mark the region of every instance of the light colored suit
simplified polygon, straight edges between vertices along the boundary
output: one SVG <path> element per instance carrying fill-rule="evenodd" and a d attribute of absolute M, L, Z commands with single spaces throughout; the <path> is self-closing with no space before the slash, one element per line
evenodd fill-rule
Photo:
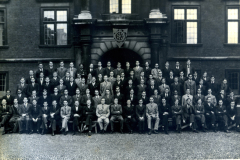
<path fill-rule="evenodd" d="M 60 116 L 61 114 L 62 122 L 62 128 L 65 128 L 65 131 L 68 131 L 68 125 L 67 125 L 69 118 L 70 120 L 71 111 L 71 107 L 70 106 L 66 106 L 66 108 L 64 105 L 62 108 L 61 106 Z"/>
<path fill-rule="evenodd" d="M 61 67 L 57 68 L 57 70 L 58 78 L 62 79 L 65 78 L 67 70 L 67 69 L 63 67 L 64 68 L 59 68 Z"/>
<path fill-rule="evenodd" d="M 157 79 L 158 77 L 159 71 L 160 71 L 162 70 L 158 69 L 155 68 L 151 70 L 151 74 L 153 75 L 153 78 Z"/>
<path fill-rule="evenodd" d="M 100 85 L 100 93 L 102 97 L 105 96 L 107 88 L 110 92 L 110 95 L 113 95 L 112 85 L 111 82 L 102 82 Z"/>
<path fill-rule="evenodd" d="M 165 89 L 168 88 L 169 89 L 169 93 L 170 93 L 170 89 L 169 85 L 165 85 L 167 84 L 163 85 L 163 84 L 159 86 L 160 95 L 164 95 L 165 93 Z"/>
<path fill-rule="evenodd" d="M 143 68 L 139 66 L 138 68 L 136 67 L 133 68 L 134 72 L 136 78 L 140 77 L 140 75 L 143 70 Z"/>
<path fill-rule="evenodd" d="M 108 118 L 110 114 L 110 112 L 109 105 L 103 104 L 105 105 L 100 104 L 98 106 L 97 104 L 96 114 L 98 118 L 98 120 L 97 120 L 100 127 L 100 130 L 103 130 L 104 128 L 105 132 L 109 123 L 109 118 Z M 104 125 L 103 127 L 103 123 L 104 121 Z"/>
<path fill-rule="evenodd" d="M 158 105 L 155 103 L 150 103 L 146 105 L 146 113 L 148 125 L 148 129 L 152 129 L 151 125 L 151 121 L 154 120 L 155 120 L 154 130 L 158 130 L 159 121 L 160 121 L 158 109 Z"/>
<path fill-rule="evenodd" d="M 77 70 L 76 68 L 72 68 L 72 71 L 71 68 L 68 68 L 67 71 L 68 72 L 70 73 L 70 78 L 72 75 L 75 79 L 76 76 Z"/>
<path fill-rule="evenodd" d="M 192 95 L 188 95 L 186 94 L 182 96 L 182 106 L 186 105 L 187 103 L 187 99 L 190 98 L 191 100 L 191 104 L 192 106 L 193 96 Z"/>
<path fill-rule="evenodd" d="M 205 100 L 206 102 L 209 96 L 211 98 L 211 102 L 215 107 L 217 104 L 216 97 L 213 95 L 209 95 L 205 96 Z"/>
<path fill-rule="evenodd" d="M 97 99 L 96 97 L 96 96 L 92 98 L 94 102 L 94 106 L 96 110 L 97 106 L 97 105 L 101 104 L 101 98 L 103 97 L 99 96 Z"/>

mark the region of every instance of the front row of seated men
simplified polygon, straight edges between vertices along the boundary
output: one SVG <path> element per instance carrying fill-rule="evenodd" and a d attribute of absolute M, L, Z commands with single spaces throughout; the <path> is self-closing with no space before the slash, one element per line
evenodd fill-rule
<path fill-rule="evenodd" d="M 122 106 L 119 98 L 115 97 L 114 99 L 114 103 L 109 105 L 105 103 L 107 99 L 103 97 L 100 98 L 100 104 L 95 106 L 93 101 L 90 99 L 86 99 L 86 105 L 80 105 L 78 100 L 76 99 L 73 106 L 69 105 L 67 99 L 63 100 L 62 105 L 58 105 L 56 100 L 52 100 L 51 105 L 47 100 L 42 102 L 42 106 L 38 105 L 37 100 L 33 99 L 32 104 L 29 103 L 27 97 L 22 98 L 24 103 L 20 105 L 17 98 L 14 99 L 14 104 L 11 106 L 7 105 L 6 99 L 2 99 L 2 105 L 0 108 L 0 127 L 4 127 L 3 135 L 9 132 L 17 132 L 18 128 L 20 134 L 24 133 L 32 134 L 34 130 L 38 133 L 45 134 L 47 130 L 51 129 L 53 137 L 59 126 L 60 130 L 66 135 L 68 131 L 68 123 L 71 119 L 73 123 L 73 135 L 75 135 L 76 131 L 81 132 L 80 125 L 85 121 L 84 130 L 88 129 L 88 135 L 91 136 L 91 131 L 95 120 L 99 125 L 100 129 L 100 133 L 106 132 L 109 122 L 111 125 L 111 133 L 114 132 L 114 123 L 120 123 L 119 129 L 121 134 L 125 125 L 127 131 L 132 134 L 137 125 L 140 134 L 145 131 L 145 125 L 147 122 L 148 134 L 154 133 L 157 134 L 158 132 L 160 120 L 161 120 L 162 128 L 166 134 L 168 134 L 169 126 L 169 118 L 171 118 L 173 124 L 176 128 L 177 132 L 181 133 L 182 127 L 189 125 L 193 132 L 198 132 L 197 129 L 201 129 L 205 133 L 207 128 L 212 129 L 215 133 L 219 127 L 222 126 L 225 132 L 229 132 L 228 126 L 236 123 L 236 128 L 239 129 L 240 121 L 240 107 L 236 106 L 234 101 L 230 102 L 230 106 L 225 106 L 222 99 L 219 99 L 217 106 L 213 106 L 211 97 L 207 97 L 207 102 L 203 103 L 201 98 L 197 99 L 197 103 L 193 105 L 191 98 L 186 98 L 186 104 L 182 106 L 179 102 L 179 99 L 175 99 L 174 105 L 170 106 L 167 102 L 165 97 L 161 97 L 161 103 L 158 104 L 154 102 L 154 96 L 151 96 L 147 101 L 140 98 L 137 105 L 133 105 L 130 98 L 126 100 L 126 105 Z M 98 93 L 98 89 L 94 92 Z"/>

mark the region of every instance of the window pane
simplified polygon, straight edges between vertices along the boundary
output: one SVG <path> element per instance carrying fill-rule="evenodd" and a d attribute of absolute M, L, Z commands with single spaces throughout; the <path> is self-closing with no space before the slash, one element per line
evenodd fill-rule
<path fill-rule="evenodd" d="M 197 44 L 197 22 L 187 22 L 187 44 Z"/>
<path fill-rule="evenodd" d="M 187 19 L 192 20 L 196 20 L 197 18 L 197 9 L 187 9 Z"/>
<path fill-rule="evenodd" d="M 47 45 L 54 45 L 55 44 L 54 31 L 55 33 L 54 28 L 54 24 L 45 24 L 44 27 L 44 44 Z"/>
<path fill-rule="evenodd" d="M 67 11 L 57 11 L 57 21 L 67 21 Z"/>
<path fill-rule="evenodd" d="M 119 13 L 119 0 L 110 0 L 110 13 Z"/>
<path fill-rule="evenodd" d="M 67 24 L 57 24 L 57 45 L 67 45 Z"/>
<path fill-rule="evenodd" d="M 177 20 L 184 20 L 185 19 L 184 16 L 184 12 L 185 14 L 184 9 L 174 9 L 174 19 Z"/>
<path fill-rule="evenodd" d="M 4 11 L 0 11 L 0 22 L 4 22 Z"/>
<path fill-rule="evenodd" d="M 131 13 L 131 0 L 122 0 L 122 13 Z"/>
<path fill-rule="evenodd" d="M 54 21 L 55 20 L 54 17 L 54 11 L 44 11 L 44 21 Z"/>
<path fill-rule="evenodd" d="M 228 43 L 238 43 L 238 22 L 228 22 Z"/>
<path fill-rule="evenodd" d="M 238 9 L 228 9 L 228 19 L 238 19 Z"/>
<path fill-rule="evenodd" d="M 0 24 L 0 46 L 3 46 L 4 42 L 4 34 L 3 33 L 4 29 L 4 25 L 2 24 Z"/>

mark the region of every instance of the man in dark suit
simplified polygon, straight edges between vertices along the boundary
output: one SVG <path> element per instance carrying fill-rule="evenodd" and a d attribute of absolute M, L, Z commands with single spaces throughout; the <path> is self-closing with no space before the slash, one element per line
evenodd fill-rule
<path fill-rule="evenodd" d="M 141 95 L 142 96 L 138 97 L 138 102 L 141 98 L 143 102 L 143 105 L 147 105 L 145 104 L 149 103 L 149 99 L 146 95 L 146 91 L 142 91 Z"/>
<path fill-rule="evenodd" d="M 70 80 L 70 73 L 68 72 L 66 72 L 65 77 L 63 79 L 64 83 L 62 84 L 66 85 Z"/>
<path fill-rule="evenodd" d="M 79 105 L 79 101 L 75 101 L 71 111 L 73 112 L 71 114 L 73 118 L 73 135 L 75 135 L 76 129 L 76 127 L 79 133 L 80 131 L 79 126 L 81 119 L 82 121 L 82 116 L 83 108 Z"/>
<path fill-rule="evenodd" d="M 196 85 L 195 81 L 192 80 L 192 74 L 189 74 L 188 76 L 188 80 L 184 82 L 184 93 L 186 93 L 186 90 L 189 89 L 190 89 L 190 93 L 193 97 L 196 93 Z"/>
<path fill-rule="evenodd" d="M 62 61 L 60 62 L 60 66 L 61 67 L 57 68 L 57 74 L 59 79 L 63 79 L 65 77 L 67 70 L 64 66 L 64 62 Z"/>
<path fill-rule="evenodd" d="M 90 91 L 90 95 L 93 96 L 95 95 L 95 90 L 99 90 L 100 89 L 100 85 L 97 83 L 96 82 L 96 78 L 94 77 L 92 77 L 92 81 L 89 85 L 88 83 L 88 87 Z"/>
<path fill-rule="evenodd" d="M 24 96 L 27 96 L 22 94 L 22 90 L 20 88 L 17 93 L 17 96 L 15 98 L 17 99 L 18 103 L 19 104 L 23 104 L 23 100 Z"/>
<path fill-rule="evenodd" d="M 59 81 L 59 85 L 57 87 L 58 91 L 60 95 L 64 95 L 64 91 L 66 88 L 66 87 L 63 83 L 63 79 L 60 79 Z"/>
<path fill-rule="evenodd" d="M 158 108 L 159 114 L 160 119 L 162 119 L 162 124 L 164 127 L 165 134 L 168 134 L 169 126 L 168 122 L 168 118 L 171 117 L 171 108 L 169 104 L 167 103 L 165 98 L 163 97 L 161 102 Z"/>
<path fill-rule="evenodd" d="M 231 132 L 228 130 L 228 119 L 227 114 L 226 107 L 227 106 L 223 105 L 223 101 L 220 99 L 218 102 L 218 104 L 215 109 L 216 121 L 219 125 L 218 125 L 219 127 L 220 123 L 223 123 L 224 127 L 224 131 L 227 133 Z"/>
<path fill-rule="evenodd" d="M 47 70 L 47 75 L 44 76 L 47 76 L 51 79 L 53 77 L 53 73 L 57 70 L 53 67 L 53 62 L 51 61 L 49 61 L 49 68 Z"/>
<path fill-rule="evenodd" d="M 210 79 L 207 75 L 207 74 L 206 70 L 203 74 L 202 79 L 203 79 L 203 83 L 206 87 L 207 86 L 210 80 Z"/>
<path fill-rule="evenodd" d="M 11 91 L 9 90 L 7 90 L 6 93 L 5 97 L 4 95 L 2 99 L 6 99 L 8 105 L 13 105 L 14 96 L 11 95 Z"/>
<path fill-rule="evenodd" d="M 207 100 L 207 102 L 205 102 L 204 107 L 205 109 L 206 123 L 210 123 L 211 126 L 215 133 L 216 132 L 217 132 L 215 124 L 216 119 L 215 114 L 215 108 L 213 104 L 211 102 L 211 97 L 208 97 Z"/>
<path fill-rule="evenodd" d="M 227 80 L 228 79 L 224 78 L 220 86 L 220 89 L 223 90 L 224 90 L 225 94 L 229 95 L 227 94 L 229 94 L 231 89 L 230 88 L 228 84 L 227 85 Z"/>
<path fill-rule="evenodd" d="M 31 78 L 31 82 L 33 83 L 29 84 L 28 83 L 27 91 L 27 95 L 29 98 L 32 94 L 32 91 L 35 90 L 36 90 L 36 94 L 39 95 L 39 86 L 36 82 L 35 84 L 35 78 Z"/>
<path fill-rule="evenodd" d="M 138 84 L 136 88 L 137 92 L 137 96 L 140 97 L 142 92 L 145 91 L 146 91 L 147 87 L 144 83 L 144 80 L 143 79 L 141 80 L 139 86 Z M 144 105 L 145 105 L 145 104 L 144 103 Z"/>
<path fill-rule="evenodd" d="M 212 94 L 216 96 L 217 96 L 217 95 L 219 92 L 218 88 L 219 90 L 219 86 L 215 81 L 215 77 L 213 76 L 211 76 L 211 81 L 208 83 L 207 88 L 212 90 Z"/>
<path fill-rule="evenodd" d="M 159 88 L 156 88 L 154 84 L 155 84 L 153 80 L 150 82 L 150 86 L 147 87 L 146 92 L 147 93 L 147 97 L 149 97 L 153 95 L 154 95 L 154 90 Z"/>
<path fill-rule="evenodd" d="M 190 74 L 193 74 L 194 70 L 194 69 L 191 64 L 191 61 L 188 59 L 186 63 L 186 68 L 184 68 L 184 71 L 186 76 Z"/>
<path fill-rule="evenodd" d="M 134 87 L 137 86 L 138 82 L 138 80 L 134 75 L 134 71 L 130 71 L 130 77 L 128 79 L 128 83 L 130 79 L 131 81 L 132 79 L 132 84 Z"/>
<path fill-rule="evenodd" d="M 122 107 L 119 103 L 118 105 L 118 100 L 116 97 L 114 100 L 114 105 L 113 103 L 110 107 L 111 113 L 110 124 L 111 122 L 111 133 L 115 132 L 114 131 L 114 121 L 117 121 L 115 120 L 119 121 L 120 125 L 120 133 L 124 133 L 122 132 L 123 130 L 123 122 L 122 111 Z"/>
<path fill-rule="evenodd" d="M 16 133 L 18 128 L 19 128 L 18 121 L 18 120 L 21 116 L 19 113 L 19 109 L 18 109 L 20 105 L 19 104 L 17 98 L 14 99 L 14 103 L 10 108 L 10 113 L 11 117 L 9 121 L 9 123 L 11 130 L 15 133 Z"/>
<path fill-rule="evenodd" d="M 130 100 L 131 101 L 131 105 L 135 106 L 137 104 L 138 100 L 137 96 L 134 95 L 134 89 L 131 89 L 128 94 L 125 95 L 125 100 Z M 123 104 L 126 105 L 126 102 Z"/>
<path fill-rule="evenodd" d="M 29 124 L 30 120 L 29 115 L 29 109 L 32 105 L 28 103 L 28 101 L 27 97 L 24 97 L 24 104 L 20 105 L 18 110 L 20 115 L 22 116 L 18 119 L 19 128 L 19 132 L 21 135 L 24 131 L 28 133 L 29 133 Z M 25 123 L 25 127 L 24 129 L 24 125 Z M 34 79 L 33 77 L 32 79 Z"/>
<path fill-rule="evenodd" d="M 45 83 L 44 75 L 41 71 L 40 76 L 40 78 L 38 78 L 36 84 L 37 82 L 39 86 L 39 90 L 38 95 L 41 96 L 42 95 L 44 83 Z"/>
<path fill-rule="evenodd" d="M 124 71 L 121 67 L 121 63 L 119 61 L 117 64 L 117 68 L 113 71 L 116 78 L 117 75 L 122 75 L 120 74 L 124 73 Z M 126 78 L 127 78 L 127 77 L 126 76 Z"/>
<path fill-rule="evenodd" d="M 58 92 L 58 88 L 56 86 L 54 89 L 54 93 L 50 95 L 52 96 L 50 96 L 51 102 L 55 100 L 56 100 L 56 101 L 59 107 L 59 103 L 61 96 Z"/>
<path fill-rule="evenodd" d="M 163 77 L 168 77 L 170 72 L 169 63 L 167 60 L 165 63 L 165 66 L 162 70 Z"/>
<path fill-rule="evenodd" d="M 132 90 L 136 91 L 136 89 L 134 85 L 133 86 L 133 82 L 132 79 L 129 79 L 128 82 L 128 86 L 125 87 L 125 92 L 124 90 L 125 95 L 128 95 L 131 89 L 134 89 Z M 136 93 L 137 92 L 135 92 L 135 93 Z"/>
<path fill-rule="evenodd" d="M 98 64 L 98 68 L 95 69 L 95 71 L 94 76 L 97 77 L 98 77 L 99 74 L 104 75 L 104 67 L 103 69 L 102 64 L 99 60 Z"/>
<path fill-rule="evenodd" d="M 84 108 L 83 111 L 83 120 L 85 120 L 85 125 L 87 126 L 83 126 L 85 127 L 83 128 L 88 127 L 88 136 L 91 136 L 92 124 L 96 116 L 96 110 L 92 104 L 91 105 L 91 101 L 89 98 L 86 102 L 86 105 L 82 107 Z"/>
<path fill-rule="evenodd" d="M 2 134 L 3 136 L 7 131 L 7 125 L 11 117 L 10 112 L 10 107 L 11 106 L 7 105 L 7 103 L 6 99 L 2 99 L 2 105 L 0 107 L 0 128 L 3 127 L 4 127 L 4 130 Z"/>
<path fill-rule="evenodd" d="M 73 102 L 78 101 L 80 105 L 80 103 L 81 97 L 79 88 L 76 88 L 75 94 L 76 92 L 76 94 L 72 96 L 72 98 Z"/>
<path fill-rule="evenodd" d="M 57 126 L 60 126 L 61 120 L 60 113 L 60 109 L 59 105 L 58 105 L 56 100 L 52 100 L 52 106 L 50 108 L 50 118 L 49 116 L 50 120 L 50 123 L 52 131 L 52 136 L 56 135 L 55 134 L 55 133 Z"/>
<path fill-rule="evenodd" d="M 181 83 L 178 82 L 178 77 L 175 77 L 174 79 L 174 83 L 172 83 L 170 87 L 172 94 L 173 95 L 176 90 L 180 96 L 181 94 L 182 96 L 182 89 L 181 91 L 182 88 Z"/>
<path fill-rule="evenodd" d="M 41 123 L 41 108 L 38 104 L 37 106 L 37 101 L 35 100 L 33 100 L 32 105 L 29 109 L 29 116 L 30 130 L 29 134 L 32 134 L 33 132 L 33 127 L 36 126 L 37 128 L 37 130 L 36 130 L 39 135 L 39 131 Z"/>
<path fill-rule="evenodd" d="M 200 77 L 199 75 L 198 77 L 197 71 L 194 71 L 193 75 L 193 79 L 195 82 L 197 87 L 199 85 Z"/>
<path fill-rule="evenodd" d="M 45 82 L 43 86 L 43 89 L 47 90 L 48 96 L 50 96 L 53 91 L 53 89 L 50 83 L 50 79 L 51 78 L 47 77 L 45 78 Z"/>
<path fill-rule="evenodd" d="M 170 70 L 169 74 L 166 78 L 166 84 L 170 85 L 169 86 L 173 83 L 174 83 L 174 75 L 172 70 Z"/>
<path fill-rule="evenodd" d="M 87 79 L 87 77 L 89 74 L 90 73 L 91 73 L 91 77 L 92 76 L 94 75 L 93 64 L 90 64 L 89 68 L 91 68 L 89 70 L 91 71 L 89 72 L 88 70 L 88 74 L 84 68 L 83 64 L 79 64 L 79 68 L 77 70 L 77 74 L 80 74 L 81 77 L 83 78 L 83 77 Z"/>
<path fill-rule="evenodd" d="M 82 106 L 86 106 L 87 104 L 87 100 L 90 100 L 92 105 L 94 106 L 94 103 L 91 95 L 90 94 L 90 90 L 88 89 L 87 88 L 85 94 L 81 97 L 80 104 Z"/>
<path fill-rule="evenodd" d="M 120 89 L 120 88 L 118 85 L 116 88 L 116 92 L 114 96 L 114 99 L 117 98 L 119 103 L 121 106 L 125 105 L 125 98 L 123 94 L 121 94 Z"/>
<path fill-rule="evenodd" d="M 205 101 L 205 96 L 203 95 L 202 94 L 200 87 L 198 90 L 197 88 L 197 93 L 198 94 L 194 95 L 193 100 L 193 104 L 195 104 L 195 106 L 200 98 L 202 103 L 203 102 Z"/>
<path fill-rule="evenodd" d="M 149 67 L 149 63 L 147 60 L 145 63 L 145 67 L 143 68 L 144 74 L 146 79 L 148 79 L 149 75 L 151 74 L 151 70 L 153 70 Z"/>
<path fill-rule="evenodd" d="M 44 102 L 46 101 L 48 104 L 51 104 L 51 99 L 49 95 L 48 97 L 47 90 L 43 90 L 42 97 L 41 95 L 38 101 L 38 104 L 42 107 Z"/>
<path fill-rule="evenodd" d="M 52 85 L 52 92 L 50 93 L 53 93 L 53 89 L 59 85 L 59 81 L 60 79 L 58 77 L 57 72 L 54 72 L 53 75 L 52 79 L 50 81 L 51 87 Z"/>
<path fill-rule="evenodd" d="M 42 123 L 42 129 L 43 127 L 41 135 L 44 135 L 46 130 L 49 128 L 50 120 L 50 106 L 49 108 L 48 103 L 49 102 L 45 101 L 43 103 L 42 112 L 41 110 L 42 115 L 41 113 Z"/>
<path fill-rule="evenodd" d="M 114 103 L 113 100 L 114 102 L 114 96 L 109 94 L 111 93 L 110 92 L 107 88 L 105 96 L 103 96 L 101 97 L 105 99 L 105 104 L 110 105 Z"/>
<path fill-rule="evenodd" d="M 201 89 L 201 93 L 204 95 L 207 95 L 207 91 L 206 87 L 203 82 L 203 79 L 200 79 L 199 81 L 199 85 L 196 86 L 196 89 Z"/>
<path fill-rule="evenodd" d="M 113 87 L 113 92 L 115 96 L 116 93 L 116 88 L 119 87 L 121 88 L 121 80 L 120 75 L 117 75 L 116 80 L 114 83 L 112 89 Z"/>
<path fill-rule="evenodd" d="M 223 104 L 223 105 L 227 106 L 231 105 L 227 103 L 227 97 L 224 91 L 225 90 L 220 90 L 220 92 L 216 97 L 217 101 L 222 100 Z"/>
<path fill-rule="evenodd" d="M 38 70 L 36 71 L 36 75 L 35 73 L 37 79 L 40 78 L 40 73 L 43 73 L 44 76 L 48 75 L 47 74 L 47 70 L 43 68 L 43 66 L 42 62 L 39 62 L 38 66 Z"/>
<path fill-rule="evenodd" d="M 68 91 L 70 96 L 73 96 L 75 93 L 77 86 L 75 82 L 74 83 L 74 78 L 72 77 L 70 77 L 70 82 L 67 82 L 66 84 L 66 88 Z"/>
<path fill-rule="evenodd" d="M 175 76 L 179 77 L 180 75 L 180 70 L 181 72 L 180 65 L 180 64 L 177 60 L 175 68 L 173 70 L 174 76 Z"/>
<path fill-rule="evenodd" d="M 69 94 L 68 96 L 68 90 L 66 89 L 64 90 L 64 94 L 65 95 L 61 96 L 60 101 L 60 105 L 63 106 L 64 105 L 64 101 L 67 101 L 68 102 L 68 106 L 72 106 L 73 101 L 72 103 L 72 98 Z"/>
<path fill-rule="evenodd" d="M 166 101 L 167 104 L 170 104 L 171 102 L 171 94 L 169 89 L 167 88 L 165 88 L 165 90 L 164 94 L 161 95 L 162 99 L 164 97 Z"/>
<path fill-rule="evenodd" d="M 82 77 L 80 86 L 77 87 L 80 89 L 80 93 L 83 97 L 84 94 L 86 94 L 86 90 L 88 89 L 88 84 L 87 86 L 86 81 L 84 77 L 83 79 Z"/>
<path fill-rule="evenodd" d="M 109 77 L 110 76 L 110 72 L 114 70 L 114 69 L 115 68 L 111 67 L 111 62 L 109 60 L 107 63 L 107 67 L 105 68 L 104 75 L 107 75 Z"/>
<path fill-rule="evenodd" d="M 141 76 L 140 75 L 143 70 L 142 66 L 141 68 L 140 65 L 139 61 L 136 61 L 136 67 L 133 68 L 134 72 L 134 76 L 137 78 Z"/>
<path fill-rule="evenodd" d="M 28 98 L 28 103 L 32 104 L 33 100 L 36 100 L 39 105 L 40 103 L 39 102 L 39 98 L 36 94 L 36 91 L 34 90 L 33 89 L 31 97 Z"/>
<path fill-rule="evenodd" d="M 31 84 L 32 83 L 31 78 L 35 78 L 36 78 L 32 69 L 31 71 L 30 69 L 29 74 L 29 75 L 26 79 L 26 84 Z M 36 80 L 37 79 L 35 79 L 35 80 Z"/>
<path fill-rule="evenodd" d="M 29 86 L 25 83 L 25 79 L 22 77 L 20 80 L 20 84 L 17 85 L 16 94 L 18 94 L 18 90 L 20 89 L 22 94 L 25 95 L 27 95 L 27 86 Z"/>
<path fill-rule="evenodd" d="M 180 73 L 179 79 L 179 83 L 183 84 L 182 85 L 183 87 L 185 80 L 186 82 L 186 77 L 184 77 L 184 72 L 182 70 Z"/>
<path fill-rule="evenodd" d="M 126 78 L 130 77 L 130 72 L 134 69 L 130 68 L 130 63 L 128 62 L 126 62 L 126 68 L 124 70 L 125 76 Z"/>

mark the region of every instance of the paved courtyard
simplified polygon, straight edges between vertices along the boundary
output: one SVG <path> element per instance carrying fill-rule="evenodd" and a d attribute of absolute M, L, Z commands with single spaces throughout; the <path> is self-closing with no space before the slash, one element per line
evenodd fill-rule
<path fill-rule="evenodd" d="M 147 134 L 141 135 L 136 133 L 131 135 L 129 134 L 121 134 L 117 133 L 113 134 L 106 134 L 102 135 L 98 134 L 93 134 L 90 138 L 83 133 L 72 136 L 72 134 L 65 135 L 57 135 L 53 137 L 50 134 L 42 136 L 37 134 L 28 135 L 24 134 L 21 135 L 17 134 L 12 134 L 0 135 L 0 159 L 45 159 L 43 160 L 52 159 L 91 159 L 89 160 L 98 159 L 132 159 L 130 160 L 139 159 L 208 159 L 212 158 L 217 159 L 222 159 L 229 158 L 227 159 L 240 158 L 240 133 L 235 132 L 229 133 L 218 132 L 218 133 L 209 132 L 205 133 L 198 133 L 198 134 L 186 131 L 181 134 L 172 132 L 168 135 L 162 134 L 163 133 L 148 135 Z M 0 132 L 2 132 L 1 128 Z"/>

